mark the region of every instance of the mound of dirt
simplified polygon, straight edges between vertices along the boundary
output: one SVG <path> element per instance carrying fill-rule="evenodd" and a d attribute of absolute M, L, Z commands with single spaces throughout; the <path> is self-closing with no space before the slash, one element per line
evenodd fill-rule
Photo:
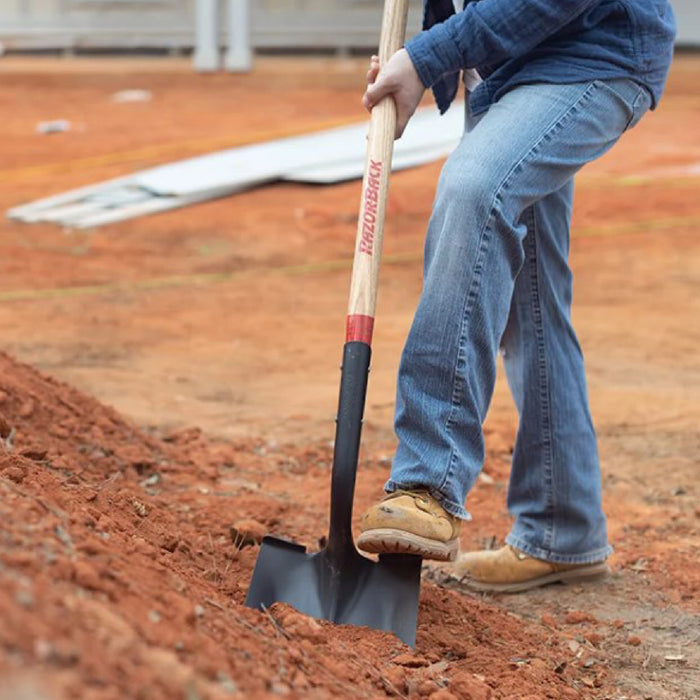
<path fill-rule="evenodd" d="M 257 553 L 259 534 L 268 528 L 306 542 L 325 527 L 325 505 L 330 447 L 318 444 L 302 451 L 252 442 L 231 444 L 208 441 L 195 429 L 159 436 L 139 430 L 110 409 L 70 387 L 0 353 L 0 699 L 201 699 L 289 697 L 328 698 L 424 697 L 439 700 L 527 700 L 603 697 L 608 682 L 603 669 L 586 662 L 592 646 L 553 621 L 527 622 L 479 598 L 423 583 L 416 649 L 408 649 L 390 634 L 315 621 L 282 604 L 263 614 L 242 605 Z"/>

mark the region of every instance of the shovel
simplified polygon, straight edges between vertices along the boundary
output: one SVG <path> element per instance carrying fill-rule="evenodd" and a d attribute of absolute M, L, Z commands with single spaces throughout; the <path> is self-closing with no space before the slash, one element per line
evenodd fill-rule
<path fill-rule="evenodd" d="M 356 474 L 371 352 L 371 345 L 386 204 L 396 122 L 396 108 L 393 99 L 385 99 L 372 109 L 347 321 L 346 343 L 344 348 L 331 484 L 330 525 L 326 548 L 308 555 L 304 546 L 270 536 L 263 539 L 245 604 L 262 610 L 278 601 L 287 603 L 306 614 L 337 623 L 359 625 L 392 632 L 410 647 L 415 644 L 421 568 L 421 558 L 413 555 L 381 555 L 377 562 L 363 556 L 354 547 L 351 525 Z M 402 46 L 405 33 L 408 0 L 385 0 L 379 51 L 381 66 Z"/>

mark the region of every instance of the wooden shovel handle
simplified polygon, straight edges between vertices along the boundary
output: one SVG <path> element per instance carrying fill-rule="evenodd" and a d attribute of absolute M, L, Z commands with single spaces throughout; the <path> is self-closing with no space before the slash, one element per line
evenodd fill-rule
<path fill-rule="evenodd" d="M 397 117 L 396 106 L 392 97 L 386 97 L 372 109 L 370 121 L 365 169 L 364 173 L 348 310 L 346 342 L 359 341 L 371 346 L 386 207 Z M 402 47 L 405 37 L 408 6 L 408 0 L 385 0 L 379 49 L 380 67 L 384 66 L 391 56 Z"/>

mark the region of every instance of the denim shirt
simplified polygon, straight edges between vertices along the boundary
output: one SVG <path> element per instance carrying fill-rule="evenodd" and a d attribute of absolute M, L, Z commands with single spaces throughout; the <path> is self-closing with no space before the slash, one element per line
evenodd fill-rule
<path fill-rule="evenodd" d="M 663 89 L 672 57 L 675 34 L 675 19 L 668 0 L 477 0 L 467 4 L 463 11 L 455 14 L 451 0 L 424 0 L 424 31 L 406 42 L 406 48 L 424 85 L 432 88 L 441 114 L 446 111 L 456 94 L 459 70 L 476 68 L 484 80 L 471 95 L 470 104 L 475 115 L 482 112 L 509 90 L 520 84 L 543 83 L 572 83 L 598 79 L 631 78 L 648 89 L 652 97 L 652 108 L 656 106 Z"/>

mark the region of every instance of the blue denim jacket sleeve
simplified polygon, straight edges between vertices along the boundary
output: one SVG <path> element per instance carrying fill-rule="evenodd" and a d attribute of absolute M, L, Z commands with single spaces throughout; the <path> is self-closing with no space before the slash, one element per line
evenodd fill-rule
<path fill-rule="evenodd" d="M 447 74 L 455 73 L 464 68 L 476 68 L 485 63 L 493 64 L 511 58 L 522 56 L 587 10 L 600 2 L 600 0 L 482 0 L 467 5 L 463 11 L 419 34 L 406 43 L 406 48 L 424 85 L 429 88 Z"/>

